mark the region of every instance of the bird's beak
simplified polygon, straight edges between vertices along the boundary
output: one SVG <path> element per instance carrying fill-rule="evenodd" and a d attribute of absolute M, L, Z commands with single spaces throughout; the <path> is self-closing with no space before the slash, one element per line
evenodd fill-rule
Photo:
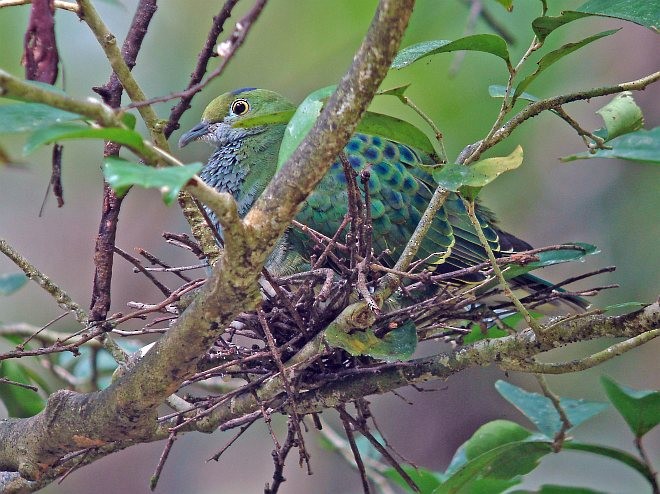
<path fill-rule="evenodd" d="M 205 121 L 201 121 L 201 122 L 185 133 L 181 136 L 178 142 L 179 149 L 185 146 L 192 141 L 197 140 L 201 138 L 209 132 L 209 123 Z"/>

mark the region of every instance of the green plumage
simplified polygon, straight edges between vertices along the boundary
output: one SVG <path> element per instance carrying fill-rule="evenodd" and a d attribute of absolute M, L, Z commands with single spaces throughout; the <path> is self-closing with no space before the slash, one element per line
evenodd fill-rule
<path fill-rule="evenodd" d="M 219 96 L 206 109 L 201 123 L 180 138 L 179 145 L 183 146 L 193 140 L 203 140 L 215 146 L 215 150 L 201 174 L 203 180 L 220 190 L 231 192 L 239 203 L 240 214 L 244 215 L 274 175 L 277 167 L 278 150 L 285 131 L 285 125 L 266 125 L 244 129 L 236 126 L 241 120 L 269 113 L 294 109 L 293 105 L 276 93 L 260 89 L 246 88 Z M 431 177 L 420 165 L 434 165 L 433 159 L 423 152 L 378 136 L 355 133 L 343 150 L 351 166 L 358 174 L 366 168 L 370 174 L 368 185 L 371 202 L 374 253 L 378 254 L 387 249 L 392 252 L 384 257 L 385 265 L 393 265 L 415 229 L 432 195 L 435 185 Z M 449 272 L 483 262 L 488 258 L 470 223 L 462 201 L 452 193 L 436 216 L 418 251 L 418 259 L 424 259 L 428 269 L 442 272 Z M 341 162 L 336 160 L 320 183 L 301 208 L 296 220 L 331 238 L 340 226 L 348 210 L 346 178 Z M 308 257 L 311 243 L 307 235 L 292 228 L 269 262 L 276 271 L 299 269 L 303 260 Z M 529 249 L 528 244 L 496 228 L 493 215 L 481 206 L 477 214 L 491 247 L 496 254 Z M 358 178 L 359 188 L 364 188 Z"/>

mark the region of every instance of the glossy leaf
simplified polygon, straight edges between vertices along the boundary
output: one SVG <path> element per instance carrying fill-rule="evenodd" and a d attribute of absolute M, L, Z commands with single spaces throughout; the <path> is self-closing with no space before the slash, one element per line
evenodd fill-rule
<path fill-rule="evenodd" d="M 27 282 L 29 278 L 22 272 L 16 272 L 14 273 L 9 273 L 0 275 L 0 296 L 6 296 L 10 295 L 14 293 L 24 286 Z"/>
<path fill-rule="evenodd" d="M 441 473 L 432 471 L 424 468 L 417 468 L 407 465 L 401 465 L 402 469 L 405 471 L 418 487 L 421 494 L 428 494 L 432 493 L 434 489 L 438 487 L 444 479 L 444 477 Z M 393 468 L 389 468 L 382 472 L 384 476 L 388 478 L 401 487 L 407 492 L 413 492 L 405 481 L 397 471 Z"/>
<path fill-rule="evenodd" d="M 79 120 L 83 118 L 79 115 L 42 104 L 34 103 L 18 103 L 14 104 L 0 105 L 0 134 L 9 134 L 27 132 L 33 132 L 39 129 L 56 124 L 74 120 Z"/>
<path fill-rule="evenodd" d="M 378 135 L 387 139 L 414 147 L 429 154 L 435 154 L 434 148 L 430 140 L 420 129 L 406 121 L 388 115 L 371 112 L 365 112 L 356 129 L 357 132 L 361 132 L 373 135 Z"/>
<path fill-rule="evenodd" d="M 523 149 L 518 145 L 515 149 L 509 156 L 488 158 L 467 166 L 459 164 L 449 164 L 433 169 L 433 179 L 441 186 L 452 191 L 457 191 L 462 187 L 466 186 L 473 187 L 483 187 L 505 172 L 517 168 L 523 162 Z"/>
<path fill-rule="evenodd" d="M 644 121 L 642 111 L 634 100 L 631 91 L 626 91 L 614 97 L 607 105 L 596 111 L 604 121 L 605 131 L 603 138 L 607 141 L 611 140 L 621 135 L 633 132 L 642 128 Z"/>
<path fill-rule="evenodd" d="M 415 325 L 412 321 L 408 321 L 400 327 L 388 333 L 382 338 L 377 337 L 371 329 L 359 331 L 349 334 L 333 326 L 329 327 L 325 333 L 325 340 L 331 346 L 343 349 L 353 356 L 364 355 L 386 361 L 404 361 L 409 359 L 415 351 L 417 344 L 417 337 Z"/>
<path fill-rule="evenodd" d="M 551 441 L 535 436 L 528 430 L 515 423 L 504 420 L 497 420 L 481 426 L 471 438 L 459 448 L 446 472 L 447 480 L 435 490 L 433 494 L 484 492 L 492 493 L 500 492 L 520 482 L 520 476 L 528 473 L 536 467 L 542 457 L 552 452 L 552 445 Z"/>
<path fill-rule="evenodd" d="M 599 253 L 600 251 L 595 245 L 577 242 L 568 246 L 564 249 L 542 252 L 535 254 L 540 260 L 528 263 L 522 266 L 514 265 L 508 266 L 504 272 L 505 277 L 508 279 L 527 273 L 535 269 L 549 266 L 560 263 L 578 261 L 582 260 L 585 256 Z"/>
<path fill-rule="evenodd" d="M 505 381 L 498 380 L 495 385 L 498 392 L 521 412 L 536 426 L 539 431 L 549 438 L 553 438 L 561 430 L 562 424 L 559 414 L 550 399 L 538 393 L 532 393 Z M 560 405 L 574 428 L 599 413 L 609 406 L 605 403 L 576 400 L 568 398 L 560 398 Z"/>
<path fill-rule="evenodd" d="M 24 147 L 24 154 L 29 154 L 41 146 L 54 142 L 71 139 L 99 139 L 111 141 L 120 144 L 124 145 L 138 152 L 144 151 L 145 147 L 142 137 L 140 134 L 132 130 L 121 128 L 96 128 L 83 124 L 69 122 L 55 125 L 40 129 L 31 135 Z"/>
<path fill-rule="evenodd" d="M 657 32 L 660 25 L 660 3 L 653 0 L 589 0 L 575 10 L 587 14 L 616 18 L 633 22 Z"/>
<path fill-rule="evenodd" d="M 543 72 L 562 58 L 601 38 L 612 35 L 618 31 L 618 29 L 605 31 L 589 37 L 575 43 L 569 43 L 562 46 L 556 50 L 550 52 L 542 57 L 537 63 L 538 67 L 533 73 L 523 79 L 518 85 L 514 93 L 513 100 L 517 99 L 532 82 Z"/>
<path fill-rule="evenodd" d="M 306 97 L 296 110 L 293 116 L 290 120 L 286 128 L 279 152 L 278 161 L 278 171 L 290 157 L 312 128 L 322 110 L 325 100 L 335 91 L 336 86 L 332 85 L 315 91 Z"/>
<path fill-rule="evenodd" d="M 660 423 L 660 391 L 650 390 L 637 390 L 617 383 L 610 378 L 603 376 L 601 380 L 609 399 L 623 417 L 636 437 L 641 437 Z"/>
<path fill-rule="evenodd" d="M 11 417 L 30 417 L 40 412 L 45 407 L 45 400 L 35 391 L 11 384 L 0 382 L 0 397 L 8 412 Z M 0 376 L 12 381 L 31 385 L 35 382 L 31 377 L 26 367 L 12 360 L 4 360 L 0 366 Z"/>
<path fill-rule="evenodd" d="M 444 475 L 449 476 L 454 474 L 470 460 L 485 452 L 495 447 L 513 442 L 527 440 L 532 436 L 532 432 L 516 423 L 508 420 L 496 420 L 482 425 L 469 439 L 458 448 L 447 469 Z"/>
<path fill-rule="evenodd" d="M 108 183 L 119 196 L 124 195 L 132 185 L 136 185 L 146 188 L 157 188 L 161 190 L 164 202 L 169 205 L 176 199 L 181 189 L 194 175 L 200 171 L 203 166 L 200 162 L 183 166 L 157 168 L 130 162 L 116 157 L 107 157 L 103 166 L 103 174 Z"/>
<path fill-rule="evenodd" d="M 544 16 L 536 18 L 532 22 L 532 28 L 540 42 L 544 42 L 547 36 L 556 29 L 570 22 L 589 16 L 590 14 L 572 11 L 564 11 L 558 16 Z"/>
<path fill-rule="evenodd" d="M 649 130 L 643 129 L 617 137 L 608 142 L 606 146 L 612 149 L 598 149 L 593 153 L 585 152 L 560 158 L 562 162 L 568 162 L 581 159 L 608 158 L 623 159 L 637 162 L 655 164 L 660 164 L 660 126 Z"/>
<path fill-rule="evenodd" d="M 499 36 L 492 34 L 476 34 L 457 39 L 453 41 L 449 40 L 436 40 L 421 42 L 403 49 L 397 55 L 392 64 L 392 68 L 396 69 L 400 69 L 409 65 L 423 58 L 436 54 L 457 51 L 474 51 L 490 53 L 504 60 L 510 66 L 508 47 L 505 40 Z"/>

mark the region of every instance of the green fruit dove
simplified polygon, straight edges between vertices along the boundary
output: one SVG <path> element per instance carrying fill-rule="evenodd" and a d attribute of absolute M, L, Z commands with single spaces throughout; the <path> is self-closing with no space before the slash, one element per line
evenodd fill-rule
<path fill-rule="evenodd" d="M 180 148 L 195 140 L 208 142 L 215 148 L 199 177 L 218 190 L 232 193 L 237 202 L 240 216 L 244 216 L 276 172 L 279 149 L 287 123 L 269 124 L 244 128 L 235 125 L 242 120 L 272 113 L 296 109 L 294 105 L 277 93 L 263 89 L 243 88 L 216 97 L 205 109 L 200 123 L 182 135 L 179 141 Z M 432 157 L 421 151 L 379 136 L 355 133 L 343 150 L 349 163 L 358 174 L 365 168 L 369 169 L 368 190 L 370 195 L 374 254 L 390 251 L 380 259 L 387 266 L 393 266 L 416 227 L 436 187 L 432 177 L 419 165 L 434 165 Z M 423 259 L 426 269 L 444 274 L 487 261 L 487 256 L 470 222 L 461 199 L 452 193 L 437 214 L 417 253 L 417 259 Z M 337 158 L 314 191 L 302 205 L 296 220 L 331 238 L 339 228 L 348 210 L 347 181 L 341 161 Z M 307 269 L 312 242 L 305 233 L 291 227 L 268 260 L 268 267 L 279 275 Z M 493 213 L 479 205 L 477 215 L 492 249 L 498 256 L 531 249 L 529 244 L 497 228 Z M 515 284 L 530 292 L 550 285 L 546 282 L 528 274 L 514 278 Z M 579 297 L 565 297 L 562 309 L 578 310 L 588 305 Z M 463 283 L 482 279 L 476 275 L 455 281 Z M 220 231 L 214 216 L 210 218 Z M 364 186 L 358 181 L 358 186 L 363 190 Z"/>

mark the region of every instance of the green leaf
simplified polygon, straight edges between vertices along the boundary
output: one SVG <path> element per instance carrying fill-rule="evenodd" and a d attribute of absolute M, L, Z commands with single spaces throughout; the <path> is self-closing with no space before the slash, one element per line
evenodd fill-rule
<path fill-rule="evenodd" d="M 436 54 L 457 51 L 474 51 L 490 53 L 502 59 L 510 66 L 510 62 L 508 48 L 505 40 L 499 36 L 494 34 L 476 34 L 457 39 L 453 41 L 449 40 L 436 40 L 421 42 L 403 49 L 397 55 L 392 64 L 392 68 L 396 69 L 400 69 L 407 66 L 420 59 Z"/>
<path fill-rule="evenodd" d="M 630 91 L 626 91 L 614 97 L 607 105 L 596 111 L 602 118 L 605 126 L 606 134 L 605 140 L 609 141 L 621 135 L 637 131 L 643 127 L 644 121 L 642 111 L 634 100 Z"/>
<path fill-rule="evenodd" d="M 536 467 L 542 457 L 553 451 L 551 441 L 537 437 L 528 430 L 515 423 L 504 420 L 497 420 L 481 426 L 471 438 L 458 449 L 449 467 L 445 473 L 447 480 L 435 490 L 433 494 L 485 492 L 492 493 L 501 492 L 507 488 L 520 482 L 520 476 L 528 473 Z M 504 483 L 498 481 L 509 481 Z"/>
<path fill-rule="evenodd" d="M 646 390 L 636 390 L 617 383 L 612 379 L 604 376 L 600 379 L 609 399 L 623 417 L 634 434 L 639 438 L 654 428 L 660 421 L 660 391 Z"/>
<path fill-rule="evenodd" d="M 182 187 L 204 166 L 200 163 L 194 163 L 183 166 L 155 168 L 114 157 L 107 157 L 104 162 L 103 173 L 105 178 L 108 183 L 119 196 L 124 195 L 132 185 L 136 185 L 146 188 L 157 188 L 161 190 L 165 204 L 170 205 L 177 197 Z"/>
<path fill-rule="evenodd" d="M 532 28 L 540 42 L 544 42 L 549 34 L 556 29 L 570 22 L 586 17 L 590 15 L 585 13 L 570 11 L 564 11 L 558 16 L 544 16 L 536 18 L 532 22 Z"/>
<path fill-rule="evenodd" d="M 446 476 L 452 475 L 465 465 L 468 461 L 489 450 L 499 446 L 513 442 L 525 440 L 529 439 L 533 434 L 527 429 L 514 422 L 506 420 L 495 420 L 482 425 L 469 439 L 458 448 L 445 473 Z"/>
<path fill-rule="evenodd" d="M 403 85 L 394 87 L 386 90 L 381 90 L 376 93 L 377 96 L 394 96 L 402 100 L 405 92 L 410 86 L 412 84 L 408 83 Z"/>
<path fill-rule="evenodd" d="M 500 338 L 508 335 L 508 332 L 495 326 L 492 326 L 485 329 L 485 332 L 478 324 L 471 325 L 471 332 L 463 338 L 463 343 L 467 345 L 475 342 L 480 340 L 487 339 Z"/>
<path fill-rule="evenodd" d="M 587 452 L 613 459 L 629 467 L 634 469 L 648 480 L 652 485 L 654 482 L 654 473 L 650 471 L 646 465 L 628 452 L 604 446 L 582 443 L 570 440 L 563 443 L 563 449 L 568 450 Z"/>
<path fill-rule="evenodd" d="M 640 25 L 650 29 L 657 33 L 660 25 L 660 5 L 657 1 L 651 0 L 589 0 L 575 10 L 579 12 L 600 16 L 611 17 L 629 21 Z"/>
<path fill-rule="evenodd" d="M 585 256 L 599 253 L 600 251 L 595 245 L 578 242 L 568 245 L 564 248 L 557 250 L 542 252 L 535 254 L 540 260 L 528 263 L 522 266 L 514 265 L 508 266 L 504 272 L 505 278 L 509 279 L 529 272 L 536 269 L 549 266 L 560 263 L 578 261 L 582 260 Z"/>
<path fill-rule="evenodd" d="M 26 284 L 28 280 L 27 276 L 22 272 L 17 272 L 13 273 L 9 273 L 0 275 L 0 296 L 7 296 L 13 294 Z"/>
<path fill-rule="evenodd" d="M 623 159 L 643 163 L 660 164 L 660 126 L 649 130 L 643 129 L 617 137 L 608 142 L 607 146 L 612 149 L 598 149 L 593 153 L 585 152 L 559 158 L 563 162 L 568 162 L 582 159 L 605 158 L 610 158 Z"/>
<path fill-rule="evenodd" d="M 639 310 L 649 305 L 648 303 L 638 302 L 626 302 L 624 303 L 614 304 L 606 306 L 602 310 L 605 312 L 618 312 L 621 314 L 623 314 Z"/>
<path fill-rule="evenodd" d="M 278 162 L 278 171 L 311 129 L 320 114 L 327 99 L 334 91 L 337 86 L 329 86 L 311 93 L 300 105 L 295 111 L 290 110 L 262 115 L 248 119 L 236 124 L 237 127 L 251 127 L 271 124 L 288 123 L 279 151 Z M 436 154 L 433 145 L 426 134 L 410 123 L 389 115 L 382 114 L 366 111 L 358 125 L 356 131 L 379 136 L 414 147 L 430 154 Z M 406 86 L 391 89 L 393 95 L 395 91 L 405 90 Z"/>
<path fill-rule="evenodd" d="M 335 90 L 336 86 L 332 85 L 315 91 L 307 96 L 298 107 L 289 122 L 286 128 L 279 152 L 277 171 L 288 160 L 298 146 L 310 131 L 321 112 L 325 101 Z"/>
<path fill-rule="evenodd" d="M 18 103 L 12 104 L 0 105 L 0 134 L 9 134 L 26 132 L 30 132 L 59 123 L 75 120 L 79 120 L 83 118 L 79 115 L 48 106 L 43 104 L 33 103 Z"/>
<path fill-rule="evenodd" d="M 35 391 L 11 384 L 5 383 L 0 383 L 0 397 L 11 417 L 30 417 L 40 412 L 45 407 L 45 400 Z M 35 381 L 31 378 L 30 373 L 26 367 L 13 361 L 5 360 L 0 367 L 0 377 L 4 377 L 9 380 L 26 384 L 33 384 Z"/>
<path fill-rule="evenodd" d="M 110 141 L 124 145 L 140 153 L 146 149 L 141 135 L 133 130 L 121 128 L 96 128 L 83 124 L 68 122 L 70 123 L 63 123 L 40 129 L 31 135 L 24 147 L 24 155 L 29 154 L 39 147 L 43 145 L 62 140 L 83 138 L 84 139 L 101 139 Z"/>
<path fill-rule="evenodd" d="M 130 113 L 127 112 L 122 115 L 121 119 L 124 124 L 128 128 L 131 130 L 134 130 L 137 122 L 137 118 L 134 114 Z"/>
<path fill-rule="evenodd" d="M 513 0 L 495 0 L 504 7 L 507 11 L 512 12 L 513 10 Z"/>
<path fill-rule="evenodd" d="M 524 490 L 516 490 L 508 492 L 508 494 L 607 494 L 602 491 L 597 491 L 592 489 L 580 487 L 553 485 L 548 484 L 540 487 L 539 490 L 534 491 Z"/>
<path fill-rule="evenodd" d="M 355 131 L 373 135 L 378 135 L 387 139 L 414 147 L 429 154 L 435 154 L 435 150 L 430 140 L 420 129 L 406 121 L 387 115 L 366 111 L 358 125 Z"/>
<path fill-rule="evenodd" d="M 483 187 L 505 172 L 517 168 L 523 162 L 523 152 L 522 147 L 517 146 L 515 150 L 509 155 L 505 157 L 498 157 L 488 158 L 467 166 L 459 164 L 450 164 L 439 167 L 433 169 L 432 174 L 435 181 L 441 186 L 452 191 L 457 191 L 462 187 L 466 186 L 475 187 Z"/>
<path fill-rule="evenodd" d="M 432 471 L 424 468 L 417 468 L 407 465 L 402 465 L 402 468 L 414 482 L 420 490 L 420 494 L 430 494 L 435 488 L 439 486 L 444 479 L 444 477 L 441 473 Z M 413 492 L 405 481 L 397 471 L 393 468 L 388 468 L 382 472 L 384 476 L 393 481 L 407 492 Z"/>
<path fill-rule="evenodd" d="M 489 94 L 491 97 L 498 98 L 504 98 L 506 93 L 506 87 L 502 85 L 490 85 L 488 88 Z M 524 92 L 518 96 L 518 99 L 526 100 L 532 102 L 539 101 L 540 98 L 526 92 Z"/>
<path fill-rule="evenodd" d="M 560 417 L 551 400 L 545 396 L 536 393 L 532 393 L 505 381 L 498 380 L 495 385 L 497 391 L 520 411 L 536 426 L 539 431 L 549 438 L 553 438 L 561 430 L 562 424 Z M 608 405 L 604 403 L 581 400 L 575 400 L 567 398 L 560 398 L 560 404 L 573 428 L 606 409 Z"/>
<path fill-rule="evenodd" d="M 415 351 L 417 344 L 416 327 L 412 321 L 408 321 L 400 327 L 388 333 L 382 338 L 377 337 L 371 329 L 359 331 L 349 334 L 334 326 L 328 327 L 325 332 L 325 340 L 331 346 L 343 349 L 353 356 L 364 355 L 390 362 L 395 361 L 404 361 L 409 359 Z"/>
<path fill-rule="evenodd" d="M 578 42 L 565 44 L 556 50 L 550 52 L 542 57 L 537 63 L 538 67 L 533 73 L 523 79 L 516 88 L 513 99 L 517 99 L 524 91 L 540 74 L 562 58 L 592 42 L 615 33 L 619 30 L 617 29 L 602 32 L 584 39 Z"/>

